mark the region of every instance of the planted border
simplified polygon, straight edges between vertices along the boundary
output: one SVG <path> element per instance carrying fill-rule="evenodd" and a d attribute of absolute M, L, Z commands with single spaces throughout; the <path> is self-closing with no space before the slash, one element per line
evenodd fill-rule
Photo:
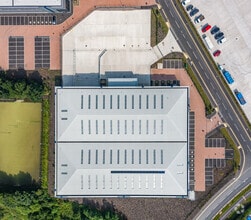
<path fill-rule="evenodd" d="M 47 189 L 48 187 L 48 159 L 49 141 L 49 135 L 50 117 L 50 106 L 48 98 L 44 98 L 42 102 L 42 130 L 41 157 L 41 188 L 43 189 Z"/>
<path fill-rule="evenodd" d="M 238 149 L 234 141 L 230 135 L 229 134 L 226 128 L 224 127 L 220 129 L 220 131 L 224 138 L 226 139 L 230 146 L 234 151 L 234 169 L 235 173 L 236 173 L 240 164 L 240 154 Z"/>

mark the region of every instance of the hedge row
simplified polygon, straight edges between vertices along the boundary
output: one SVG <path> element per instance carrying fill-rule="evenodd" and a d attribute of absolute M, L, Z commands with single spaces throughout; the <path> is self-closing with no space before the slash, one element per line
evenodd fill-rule
<path fill-rule="evenodd" d="M 41 155 L 41 186 L 43 189 L 47 189 L 48 187 L 48 159 L 49 141 L 49 135 L 50 117 L 50 107 L 49 100 L 45 98 L 42 102 L 42 136 Z"/>

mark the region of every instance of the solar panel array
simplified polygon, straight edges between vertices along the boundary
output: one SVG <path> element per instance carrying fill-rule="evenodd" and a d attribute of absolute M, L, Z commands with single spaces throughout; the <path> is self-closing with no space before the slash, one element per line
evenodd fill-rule
<path fill-rule="evenodd" d="M 10 37 L 9 38 L 9 69 L 15 69 L 24 68 L 24 38 L 21 36 L 12 36 Z"/>
<path fill-rule="evenodd" d="M 50 68 L 50 40 L 49 36 L 39 36 L 35 37 L 35 67 L 36 69 L 41 68 Z"/>

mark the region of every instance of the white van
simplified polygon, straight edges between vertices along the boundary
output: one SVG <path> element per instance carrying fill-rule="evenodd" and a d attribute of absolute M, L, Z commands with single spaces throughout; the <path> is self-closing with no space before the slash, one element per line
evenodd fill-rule
<path fill-rule="evenodd" d="M 222 43 L 226 42 L 226 38 L 224 37 L 218 40 L 218 44 L 222 44 Z"/>

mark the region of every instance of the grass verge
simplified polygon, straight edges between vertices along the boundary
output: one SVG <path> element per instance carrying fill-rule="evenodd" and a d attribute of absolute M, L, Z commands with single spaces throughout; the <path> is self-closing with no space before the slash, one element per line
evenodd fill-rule
<path fill-rule="evenodd" d="M 159 8 L 152 8 L 151 13 L 151 45 L 152 47 L 156 45 L 162 41 L 166 36 L 168 32 L 168 28 L 166 23 L 159 10 L 157 9 Z"/>
<path fill-rule="evenodd" d="M 249 185 L 243 190 L 228 203 L 214 218 L 214 220 L 219 220 L 228 210 L 230 208 L 244 195 L 249 191 L 251 190 L 251 185 Z"/>
<path fill-rule="evenodd" d="M 189 64 L 185 62 L 185 67 L 187 71 L 187 72 L 194 84 L 201 97 L 202 98 L 205 105 L 206 116 L 207 115 L 209 115 L 213 113 L 214 109 L 212 106 L 210 101 L 206 94 L 197 78 L 192 70 L 190 65 Z"/>
<path fill-rule="evenodd" d="M 41 155 L 41 185 L 42 189 L 47 189 L 48 187 L 48 158 L 49 140 L 49 135 L 50 117 L 50 106 L 48 98 L 44 98 L 42 102 L 42 136 Z"/>
<path fill-rule="evenodd" d="M 235 143 L 229 134 L 226 128 L 224 127 L 220 129 L 220 131 L 223 136 L 227 141 L 228 142 L 230 147 L 234 150 L 234 170 L 236 173 L 240 164 L 240 154 L 238 149 Z"/>

